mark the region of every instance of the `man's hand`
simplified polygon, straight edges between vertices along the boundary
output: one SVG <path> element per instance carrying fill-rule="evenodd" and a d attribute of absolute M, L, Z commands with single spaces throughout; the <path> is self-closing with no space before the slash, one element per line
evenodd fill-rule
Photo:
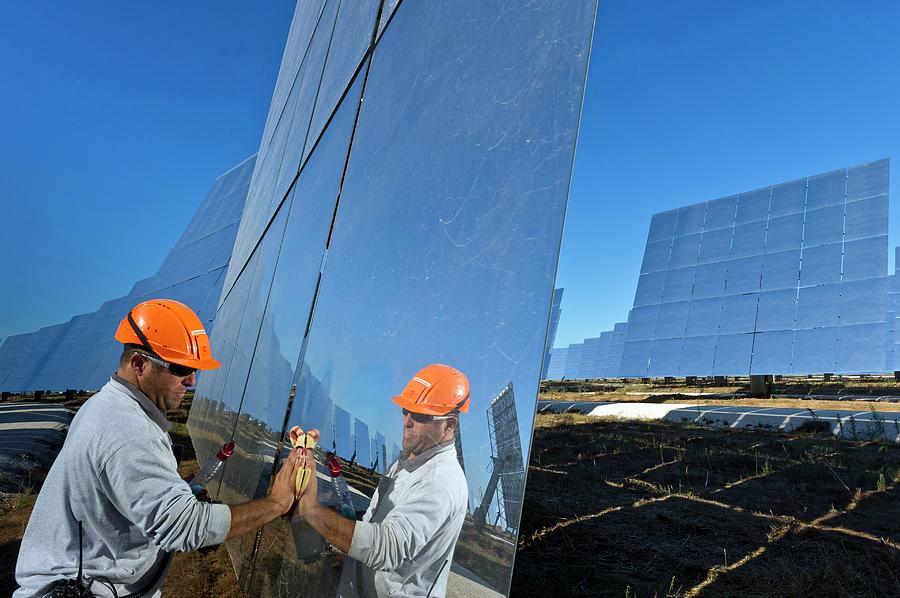
<path fill-rule="evenodd" d="M 349 553 L 356 522 L 348 519 L 339 514 L 330 508 L 319 504 L 317 498 L 317 475 L 312 475 L 304 492 L 300 498 L 298 506 L 297 514 L 301 516 L 330 543 L 339 550 L 345 553 Z M 312 450 L 308 450 L 301 458 L 310 460 L 308 462 L 315 472 L 315 460 Z"/>
<path fill-rule="evenodd" d="M 300 498 L 298 512 L 298 514 L 302 516 L 309 510 L 317 505 L 317 486 L 316 463 L 313 450 L 309 449 L 302 450 L 299 467 L 307 466 L 311 468 L 312 473 L 305 489 Z"/>
<path fill-rule="evenodd" d="M 300 460 L 300 449 L 292 449 L 283 463 L 280 470 L 277 474 L 270 493 L 266 497 L 246 503 L 230 506 L 231 514 L 231 527 L 225 539 L 231 539 L 249 532 L 290 511 L 296 500 L 295 480 Z"/>
<path fill-rule="evenodd" d="M 292 449 L 275 478 L 269 497 L 277 504 L 281 514 L 287 513 L 291 508 L 296 500 L 295 489 L 295 480 L 301 457 L 301 449 Z"/>

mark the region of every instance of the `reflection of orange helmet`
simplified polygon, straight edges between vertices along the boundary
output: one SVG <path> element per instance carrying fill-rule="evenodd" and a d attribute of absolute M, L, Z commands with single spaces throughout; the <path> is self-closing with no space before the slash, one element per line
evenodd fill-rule
<path fill-rule="evenodd" d="M 418 372 L 408 383 L 400 395 L 392 397 L 393 401 L 405 409 L 412 412 L 430 415 L 445 415 L 455 412 L 467 412 L 469 407 L 469 383 L 467 377 L 457 369 L 443 364 L 433 364 L 427 366 Z"/>
<path fill-rule="evenodd" d="M 221 364 L 212 357 L 208 336 L 198 316 L 187 306 L 177 301 L 165 299 L 155 299 L 138 304 L 121 321 L 115 335 L 115 339 L 125 344 L 138 345 L 155 354 L 165 361 L 201 370 L 217 369 Z"/>

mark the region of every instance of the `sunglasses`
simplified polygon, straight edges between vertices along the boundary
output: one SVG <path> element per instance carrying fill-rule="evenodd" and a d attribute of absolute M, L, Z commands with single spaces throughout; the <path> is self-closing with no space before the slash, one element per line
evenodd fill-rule
<path fill-rule="evenodd" d="M 410 416 L 413 421 L 417 423 L 423 424 L 450 419 L 455 419 L 456 415 L 448 415 L 440 416 L 424 414 L 412 412 L 407 409 L 403 408 L 402 411 L 403 416 Z"/>
<path fill-rule="evenodd" d="M 144 353 L 136 351 L 134 352 L 144 357 L 150 361 L 159 365 L 169 370 L 169 372 L 178 377 L 187 377 L 195 373 L 198 369 L 192 368 L 178 364 L 170 363 Z"/>

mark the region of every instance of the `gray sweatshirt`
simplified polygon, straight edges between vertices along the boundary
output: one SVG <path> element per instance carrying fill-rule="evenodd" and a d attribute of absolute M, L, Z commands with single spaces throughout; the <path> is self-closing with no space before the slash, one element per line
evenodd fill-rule
<path fill-rule="evenodd" d="M 347 561 L 346 559 L 338 592 L 338 598 L 374 597 L 375 596 L 444 598 L 456 543 L 467 511 L 468 492 L 466 479 L 458 461 L 455 446 L 452 440 L 432 448 L 413 458 L 402 457 L 390 467 L 388 474 L 381 479 L 362 521 L 356 522 Z"/>
<path fill-rule="evenodd" d="M 151 579 L 164 552 L 186 551 L 223 542 L 232 522 L 228 505 L 202 503 L 194 497 L 188 484 L 179 477 L 168 430 L 172 426 L 142 392 L 115 374 L 108 383 L 84 404 L 73 420 L 65 442 L 44 483 L 27 526 L 16 565 L 17 598 L 45 595 L 54 581 L 76 576 L 78 564 L 78 520 L 83 524 L 84 578 L 105 577 L 115 583 L 119 596 L 137 590 Z M 113 595 L 102 584 L 94 583 L 91 589 L 98 596 Z M 158 588 L 147 596 L 162 595 Z"/>

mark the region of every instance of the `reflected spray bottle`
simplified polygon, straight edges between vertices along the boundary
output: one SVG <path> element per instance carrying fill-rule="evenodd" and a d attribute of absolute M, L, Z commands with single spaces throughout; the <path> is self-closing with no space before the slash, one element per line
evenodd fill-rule
<path fill-rule="evenodd" d="M 352 504 L 347 483 L 342 473 L 342 469 L 340 464 L 334 455 L 329 454 L 327 458 L 327 462 L 334 491 L 337 501 L 337 506 L 341 515 L 349 519 L 356 519 L 356 514 L 355 509 Z"/>
<path fill-rule="evenodd" d="M 192 477 L 189 482 L 192 491 L 195 496 L 199 495 L 204 488 L 221 469 L 225 461 L 233 454 L 235 443 L 233 440 L 224 444 L 220 450 L 205 460 L 197 474 Z"/>

